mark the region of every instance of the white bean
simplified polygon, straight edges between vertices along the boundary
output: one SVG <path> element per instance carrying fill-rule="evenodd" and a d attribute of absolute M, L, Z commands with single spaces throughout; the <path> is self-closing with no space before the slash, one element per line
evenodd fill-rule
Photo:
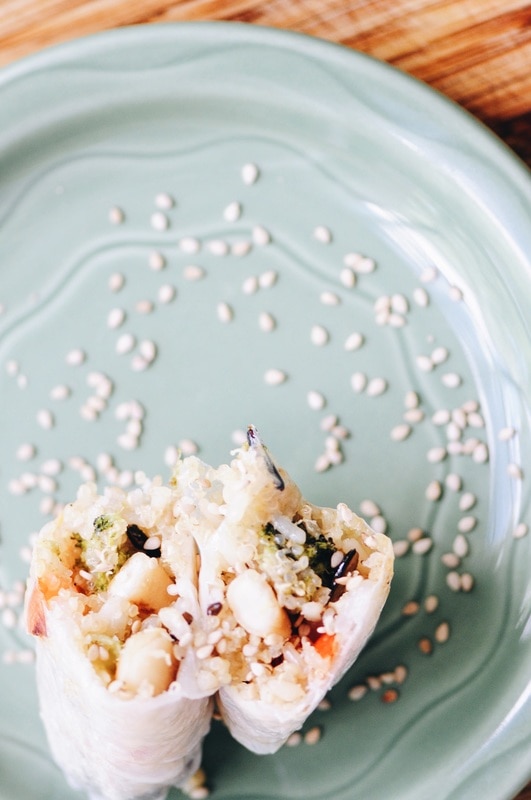
<path fill-rule="evenodd" d="M 132 555 L 109 584 L 109 594 L 127 598 L 132 603 L 145 606 L 155 611 L 170 604 L 173 600 L 167 591 L 168 586 L 174 582 L 164 569 L 157 558 L 150 557 L 138 551 Z"/>
<path fill-rule="evenodd" d="M 127 639 L 122 649 L 118 660 L 116 677 L 125 690 L 137 692 L 141 689 L 150 687 L 154 695 L 158 695 L 167 689 L 175 678 L 178 664 L 173 653 L 173 641 L 167 632 L 161 628 L 146 628 L 134 634 Z"/>
<path fill-rule="evenodd" d="M 288 638 L 291 631 L 291 624 L 287 613 L 279 604 L 274 591 L 263 575 L 254 570 L 249 569 L 237 576 L 230 584 L 227 590 L 227 601 L 238 623 L 249 633 L 263 637 L 274 632 Z"/>

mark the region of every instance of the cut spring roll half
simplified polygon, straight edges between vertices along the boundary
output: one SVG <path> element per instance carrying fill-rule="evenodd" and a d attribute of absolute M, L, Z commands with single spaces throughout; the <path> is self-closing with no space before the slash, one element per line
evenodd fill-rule
<path fill-rule="evenodd" d="M 173 512 L 174 498 L 172 489 L 156 481 L 128 493 L 112 487 L 99 496 L 94 484 L 82 485 L 74 502 L 66 506 L 57 519 L 43 527 L 33 552 L 26 602 L 27 629 L 37 637 L 37 677 L 41 714 L 54 758 L 73 787 L 87 791 L 91 800 L 158 800 L 165 797 L 170 786 L 183 784 L 199 766 L 202 740 L 210 727 L 211 701 L 205 697 L 188 699 L 177 679 L 186 659 L 199 613 L 197 593 L 197 552 L 193 539 L 180 529 Z"/>
<path fill-rule="evenodd" d="M 206 477 L 203 506 L 208 509 L 208 524 L 197 524 L 195 534 L 201 554 L 200 601 L 206 617 L 215 615 L 217 639 L 210 655 L 202 661 L 199 672 L 207 673 L 212 662 L 219 683 L 218 704 L 223 718 L 235 739 L 256 753 L 274 753 L 300 727 L 330 689 L 351 666 L 373 631 L 388 595 L 393 571 L 393 551 L 389 537 L 376 533 L 343 503 L 334 508 L 320 508 L 304 500 L 296 485 L 283 470 L 276 467 L 253 427 L 249 429 L 249 443 L 235 452 L 235 460 Z"/>

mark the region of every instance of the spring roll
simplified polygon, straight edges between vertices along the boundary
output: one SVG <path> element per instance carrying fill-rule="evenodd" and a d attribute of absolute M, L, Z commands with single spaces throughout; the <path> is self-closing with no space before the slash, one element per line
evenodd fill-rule
<path fill-rule="evenodd" d="M 320 508 L 306 501 L 290 476 L 276 466 L 253 427 L 249 428 L 248 443 L 235 452 L 233 462 L 214 471 L 196 464 L 197 475 L 201 473 L 203 498 L 196 505 L 196 524 L 190 528 L 201 551 L 200 598 L 204 619 L 215 617 L 218 637 L 211 653 L 195 665 L 199 685 L 207 683 L 209 671 L 219 683 L 217 702 L 221 714 L 232 735 L 249 750 L 262 754 L 275 752 L 301 726 L 329 690 L 349 669 L 373 632 L 387 597 L 393 572 L 393 550 L 389 537 L 375 532 L 343 503 L 334 508 Z M 185 494 L 179 502 L 186 506 Z"/>
<path fill-rule="evenodd" d="M 26 598 L 26 621 L 29 632 L 36 636 L 37 675 L 40 709 L 52 754 L 73 788 L 85 790 L 92 800 L 162 800 L 171 786 L 182 786 L 200 765 L 202 741 L 210 727 L 212 700 L 207 696 L 188 698 L 179 683 L 179 674 L 194 640 L 194 627 L 200 615 L 197 592 L 197 550 L 193 539 L 180 529 L 173 510 L 174 496 L 171 488 L 156 480 L 128 493 L 111 487 L 100 496 L 92 483 L 80 487 L 75 501 L 65 507 L 59 517 L 43 527 L 34 549 Z"/>

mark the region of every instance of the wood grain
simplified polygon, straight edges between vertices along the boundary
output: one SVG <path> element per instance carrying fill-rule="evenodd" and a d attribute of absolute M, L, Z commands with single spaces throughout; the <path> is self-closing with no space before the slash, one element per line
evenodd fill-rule
<path fill-rule="evenodd" d="M 469 110 L 503 139 L 527 164 L 531 167 L 531 2 L 523 0 L 176 0 L 172 2 L 161 0 L 0 0 L 0 66 L 51 45 L 106 29 L 144 23 L 195 20 L 228 20 L 290 29 L 338 42 L 380 58 L 428 83 Z M 518 795 L 518 800 L 531 800 L 531 784 Z"/>

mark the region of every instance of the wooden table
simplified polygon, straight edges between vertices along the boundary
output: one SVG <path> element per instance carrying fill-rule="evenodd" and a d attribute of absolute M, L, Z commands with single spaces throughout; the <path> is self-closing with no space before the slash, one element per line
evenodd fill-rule
<path fill-rule="evenodd" d="M 47 46 L 109 28 L 142 23 L 191 20 L 231 20 L 290 29 L 329 39 L 371 54 L 390 63 L 423 80 L 464 106 L 494 131 L 531 167 L 531 3 L 526 0 L 173 0 L 24 0 L 2 0 L 0 7 L 0 66 Z M 531 800 L 531 783 L 518 796 L 518 800 Z"/>

